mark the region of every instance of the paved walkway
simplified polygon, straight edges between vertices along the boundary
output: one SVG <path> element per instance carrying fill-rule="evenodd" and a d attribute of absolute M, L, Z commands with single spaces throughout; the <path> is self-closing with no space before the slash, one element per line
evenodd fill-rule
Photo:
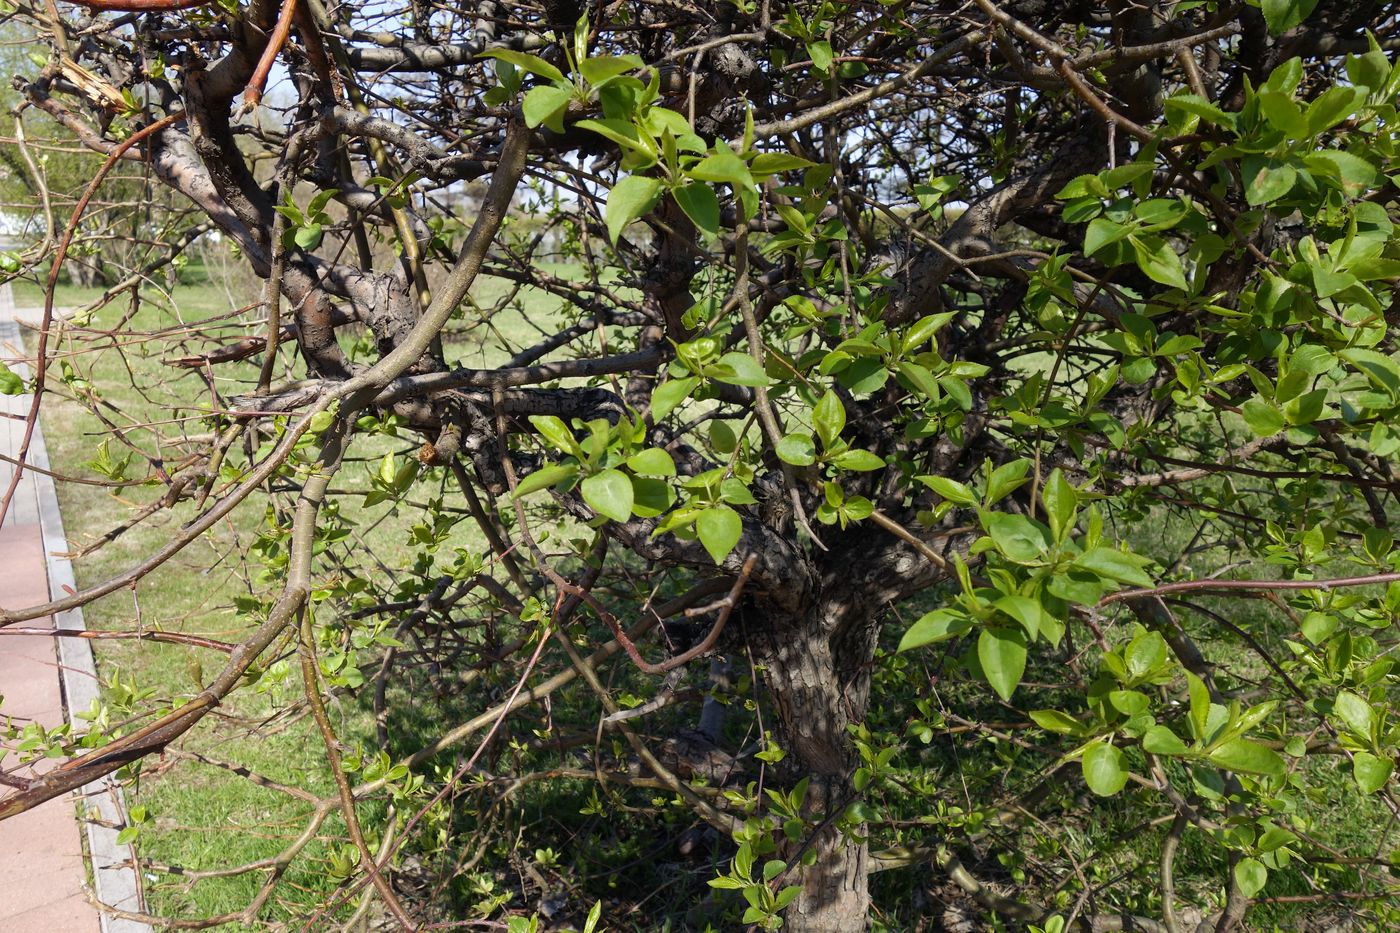
<path fill-rule="evenodd" d="M 139 933 L 150 928 L 99 914 L 84 890 L 94 883 L 100 899 L 127 910 L 141 910 L 130 846 L 115 846 L 116 829 L 122 821 L 120 796 L 113 784 L 95 781 L 74 797 L 56 798 L 0 824 L 0 931 L 11 933 Z M 9 635 L 0 637 L 0 713 L 21 725 L 33 720 L 54 729 L 75 711 L 84 711 L 98 694 L 90 644 L 84 639 Z M 73 585 L 71 565 L 59 556 L 67 547 L 51 478 L 26 470 L 0 532 L 0 607 L 15 608 L 44 603 Z M 0 453 L 13 458 L 21 445 L 30 396 L 0 396 Z M 24 368 L 14 363 L 23 353 L 9 285 L 0 285 L 0 359 L 25 376 Z M 26 623 L 27 627 L 83 628 L 81 613 L 71 612 Z M 37 432 L 28 459 L 34 466 L 48 467 L 41 434 Z M 0 460 L 0 496 L 11 480 L 15 467 Z M 74 820 L 78 807 L 108 825 Z M 91 871 L 85 862 L 83 838 L 94 855 Z M 5 757 L 0 766 L 10 771 L 18 761 Z"/>

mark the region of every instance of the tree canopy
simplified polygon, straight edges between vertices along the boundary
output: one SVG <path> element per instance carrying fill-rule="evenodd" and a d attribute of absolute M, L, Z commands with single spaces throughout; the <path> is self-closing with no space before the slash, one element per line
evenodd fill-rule
<path fill-rule="evenodd" d="M 236 568 L 230 641 L 165 602 L 109 632 L 203 658 L 184 680 L 115 685 L 84 736 L 10 727 L 10 747 L 62 765 L 7 773 L 0 818 L 119 770 L 135 780 L 254 691 L 281 714 L 310 716 L 326 785 L 278 787 L 310 808 L 306 835 L 271 859 L 223 868 L 259 878 L 255 897 L 220 914 L 171 917 L 186 925 L 482 922 L 529 928 L 899 929 L 1198 930 L 1396 923 L 1399 551 L 1395 547 L 1400 366 L 1394 290 L 1400 271 L 1395 5 L 1360 1 L 1114 2 L 879 0 L 338 4 L 312 0 L 87 0 L 78 7 L 11 0 L 13 20 L 42 42 L 15 80 L 20 127 L 41 126 L 96 153 L 102 168 L 63 214 L 31 183 L 47 237 L 7 257 L 10 273 L 46 284 L 30 422 L 62 400 L 106 426 L 74 481 L 113 488 L 127 511 L 85 554 L 149 524 L 164 530 L 122 565 L 49 605 L 0 609 L 0 625 L 152 591 L 167 562 Z M 120 164 L 138 237 L 110 291 L 69 317 L 53 313 L 55 286 L 89 237 L 85 205 Z M 152 277 L 197 242 L 250 272 L 247 303 L 193 317 L 152 291 Z M 276 907 L 284 872 L 326 833 L 323 895 L 313 914 Z M 642 839 L 637 871 L 592 861 L 621 835 Z M 4 161 L 41 176 L 21 141 Z M 373 720 L 353 736 L 346 707 Z M 521 854 L 535 835 L 560 846 Z"/>

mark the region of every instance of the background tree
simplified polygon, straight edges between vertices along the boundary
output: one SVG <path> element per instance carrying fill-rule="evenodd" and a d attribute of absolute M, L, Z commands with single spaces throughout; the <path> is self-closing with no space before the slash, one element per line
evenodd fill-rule
<path fill-rule="evenodd" d="M 16 81 L 25 101 L 110 162 L 129 162 L 185 200 L 265 283 L 246 313 L 146 332 L 181 351 L 142 393 L 168 407 L 91 462 L 111 482 L 152 484 L 122 529 L 173 509 L 179 530 L 130 568 L 51 605 L 0 612 L 11 624 L 129 590 L 233 515 L 256 521 L 237 645 L 168 630 L 163 639 L 227 653 L 215 675 L 122 704 L 84 743 L 15 733 L 29 754 L 69 754 L 57 770 L 8 778 L 3 817 L 170 747 L 250 679 L 265 691 L 298 677 L 336 789 L 317 801 L 312 836 L 337 807 L 348 843 L 330 859 L 336 886 L 310 924 L 368 917 L 371 885 L 389 923 L 405 927 L 466 908 L 439 893 L 484 856 L 547 917 L 588 908 L 489 847 L 467 860 L 448 840 L 491 837 L 493 815 L 527 784 L 596 780 L 587 812 L 611 817 L 664 790 L 646 818 L 678 835 L 690 813 L 717 832 L 683 837 L 681 854 L 708 843 L 721 866 L 685 874 L 672 921 L 838 931 L 959 924 L 982 914 L 1050 929 L 1238 929 L 1256 898 L 1283 924 L 1339 899 L 1361 920 L 1393 924 L 1395 619 L 1400 587 L 1392 536 L 1400 365 L 1389 328 L 1396 277 L 1394 7 L 1375 3 L 631 3 L 445 6 L 89 0 L 86 13 L 19 6 L 16 16 L 52 44 L 49 64 Z M 138 336 L 116 317 L 53 328 L 74 360 Z M 324 697 L 372 706 L 373 740 L 347 751 Z M 109 388 L 69 363 L 58 388 L 110 421 Z M 272 871 L 252 904 L 206 922 L 258 922 L 294 849 Z M 391 568 L 372 531 L 399 518 L 409 554 Z M 645 886 L 623 888 L 634 922 L 662 926 Z M 261 103 L 274 62 L 296 93 L 287 107 Z M 511 284 L 493 303 L 471 297 L 484 276 Z M 408 853 L 416 852 L 433 892 L 414 895 Z M 38 342 L 41 401 L 49 343 Z M 1345 799 L 1345 832 L 1327 815 Z"/>

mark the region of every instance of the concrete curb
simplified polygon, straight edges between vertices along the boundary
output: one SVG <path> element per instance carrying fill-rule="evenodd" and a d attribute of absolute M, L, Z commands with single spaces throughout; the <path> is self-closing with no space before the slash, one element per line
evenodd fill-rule
<path fill-rule="evenodd" d="M 116 836 L 127 821 L 121 785 L 111 776 L 84 786 L 76 795 L 84 812 L 82 819 L 97 900 L 104 906 L 128 912 L 143 912 L 144 907 L 135 853 L 131 845 L 118 845 Z M 50 599 L 57 599 L 77 590 L 71 562 L 64 556 L 69 550 L 52 477 L 36 471 L 31 473 L 37 494 L 40 526 L 46 561 Z M 76 735 L 86 731 L 87 723 L 76 715 L 90 709 L 100 694 L 91 643 L 80 638 L 58 638 L 59 670 L 66 717 Z M 23 346 L 21 327 L 15 322 L 11 285 L 0 285 L 0 342 Z M 118 918 L 104 911 L 99 915 L 103 933 L 151 933 L 152 927 L 146 923 Z M 36 427 L 28 458 L 34 466 L 44 470 L 51 469 L 41 427 Z M 59 628 L 82 631 L 85 627 L 81 608 L 57 614 L 53 623 Z M 27 379 L 27 370 L 19 373 Z"/>

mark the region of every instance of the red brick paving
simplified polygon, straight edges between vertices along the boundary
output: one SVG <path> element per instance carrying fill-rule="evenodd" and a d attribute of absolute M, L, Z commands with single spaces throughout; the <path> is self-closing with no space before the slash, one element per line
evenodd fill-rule
<path fill-rule="evenodd" d="M 63 796 L 0 823 L 0 931 L 10 933 L 99 933 L 99 914 L 84 896 L 86 869 L 73 797 Z M 55 638 L 44 636 L 0 636 L 0 712 L 18 725 L 37 720 L 50 729 L 64 722 Z M 32 507 L 15 511 L 0 531 L 0 607 L 19 608 L 46 602 L 49 598 L 46 561 L 38 522 L 22 520 L 34 514 Z M 21 496 L 33 496 L 33 483 L 23 482 L 18 491 Z M 34 627 L 52 625 L 52 619 L 45 617 L 25 624 Z M 10 771 L 18 762 L 4 758 L 0 766 Z M 9 469 L 0 470 L 0 478 L 8 484 Z"/>

